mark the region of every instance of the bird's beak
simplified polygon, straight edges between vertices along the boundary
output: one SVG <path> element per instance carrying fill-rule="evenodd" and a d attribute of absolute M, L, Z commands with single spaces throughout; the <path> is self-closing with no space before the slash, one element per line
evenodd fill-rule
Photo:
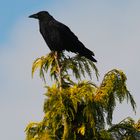
<path fill-rule="evenodd" d="M 33 18 L 38 19 L 38 14 L 32 14 L 34 15 L 30 15 L 29 18 Z"/>

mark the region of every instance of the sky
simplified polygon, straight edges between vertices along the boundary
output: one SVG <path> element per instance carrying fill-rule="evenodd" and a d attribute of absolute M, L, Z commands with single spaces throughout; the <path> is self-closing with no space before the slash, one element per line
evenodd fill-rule
<path fill-rule="evenodd" d="M 56 0 L 41 0 L 43 1 L 27 0 L 22 1 L 14 0 L 10 1 L 6 0 L 2 0 L 0 6 L 0 80 L 0 108 L 1 112 L 0 119 L 0 125 L 1 139 L 8 140 L 25 140 L 25 135 L 24 130 L 29 122 L 40 121 L 43 117 L 43 110 L 42 108 L 45 96 L 43 95 L 45 92 L 44 85 L 37 74 L 37 72 L 32 80 L 31 75 L 31 69 L 33 61 L 37 58 L 50 52 L 39 32 L 38 27 L 38 21 L 28 18 L 28 16 L 42 10 L 47 10 L 58 20 L 70 27 L 71 29 L 85 45 L 88 48 L 93 51 L 98 62 L 96 66 L 98 67 L 100 74 L 100 80 L 96 83 L 99 85 L 102 80 L 104 74 L 113 69 L 119 69 L 123 70 L 127 77 L 127 86 L 134 98 L 137 104 L 137 112 L 136 116 L 132 111 L 132 108 L 128 105 L 126 101 L 122 104 L 118 104 L 114 113 L 114 118 L 113 122 L 116 123 L 128 116 L 133 117 L 136 121 L 140 116 L 140 107 L 139 96 L 140 86 L 139 87 L 140 80 L 139 75 L 140 67 L 139 63 L 140 59 L 140 40 L 139 42 L 140 34 L 140 7 L 139 9 L 140 1 L 138 0 L 119 0 L 115 1 L 111 0 L 91 0 L 87 1 L 83 0 L 73 0 L 69 1 L 63 0 L 60 1 Z"/>

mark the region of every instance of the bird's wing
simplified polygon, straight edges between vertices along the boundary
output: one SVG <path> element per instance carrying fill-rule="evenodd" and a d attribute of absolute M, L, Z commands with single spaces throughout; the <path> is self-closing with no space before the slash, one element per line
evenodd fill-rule
<path fill-rule="evenodd" d="M 68 27 L 62 23 L 55 20 L 51 20 L 49 23 L 49 25 L 55 27 L 53 28 L 57 28 L 60 33 L 64 33 L 63 34 L 68 36 L 74 39 L 77 39 L 78 40 L 77 36 L 71 31 L 69 27 Z"/>
<path fill-rule="evenodd" d="M 91 60 L 95 61 L 94 57 L 93 59 L 94 53 L 92 51 L 85 47 L 83 43 L 79 41 L 77 36 L 70 30 L 70 28 L 63 24 L 55 20 L 51 20 L 53 21 L 50 21 L 49 25 L 57 30 L 59 33 L 60 39 L 62 43 L 63 41 L 63 46 L 62 44 L 63 50 L 65 50 L 70 51 L 75 53 L 79 53 L 82 56 L 84 56 L 90 59 Z"/>
<path fill-rule="evenodd" d="M 63 46 L 65 48 L 62 48 L 68 51 L 72 51 L 73 53 L 74 49 L 76 49 L 74 44 L 79 42 L 78 37 L 71 31 L 69 27 L 68 27 L 62 23 L 59 22 L 55 20 L 53 20 L 49 22 L 49 26 L 53 27 L 53 29 L 56 29 L 59 33 L 59 35 L 62 40 L 60 40 L 64 43 Z M 69 48 L 68 44 L 71 45 Z"/>

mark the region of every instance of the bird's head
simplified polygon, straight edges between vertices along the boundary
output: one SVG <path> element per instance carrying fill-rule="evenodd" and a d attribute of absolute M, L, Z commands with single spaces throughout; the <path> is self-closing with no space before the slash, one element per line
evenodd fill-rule
<path fill-rule="evenodd" d="M 29 18 L 33 18 L 37 19 L 41 21 L 42 20 L 48 20 L 54 18 L 46 11 L 41 11 L 37 13 L 29 16 Z"/>

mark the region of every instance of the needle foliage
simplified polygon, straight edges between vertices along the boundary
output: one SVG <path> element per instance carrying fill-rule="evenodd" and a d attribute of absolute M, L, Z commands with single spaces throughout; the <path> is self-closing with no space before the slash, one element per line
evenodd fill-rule
<path fill-rule="evenodd" d="M 140 121 L 136 122 L 131 118 L 124 119 L 124 120 L 117 124 L 112 124 L 113 114 L 117 102 L 121 103 L 125 100 L 130 103 L 134 112 L 136 108 L 136 104 L 131 94 L 127 88 L 126 83 L 126 77 L 124 73 L 120 70 L 114 69 L 106 73 L 100 85 L 98 87 L 93 81 L 93 71 L 98 79 L 99 74 L 97 68 L 93 62 L 85 58 L 78 55 L 72 57 L 66 56 L 64 53 L 52 52 L 47 55 L 37 59 L 33 62 L 32 71 L 32 77 L 38 68 L 40 76 L 46 84 L 45 89 L 46 87 L 45 99 L 43 108 L 44 112 L 43 120 L 39 122 L 33 122 L 29 124 L 26 128 L 26 140 L 85 140 L 134 140 L 140 139 Z M 48 86 L 46 81 L 46 73 L 49 73 L 50 77 L 53 81 L 53 86 Z M 88 77 L 91 79 L 89 80 L 82 80 Z"/>

